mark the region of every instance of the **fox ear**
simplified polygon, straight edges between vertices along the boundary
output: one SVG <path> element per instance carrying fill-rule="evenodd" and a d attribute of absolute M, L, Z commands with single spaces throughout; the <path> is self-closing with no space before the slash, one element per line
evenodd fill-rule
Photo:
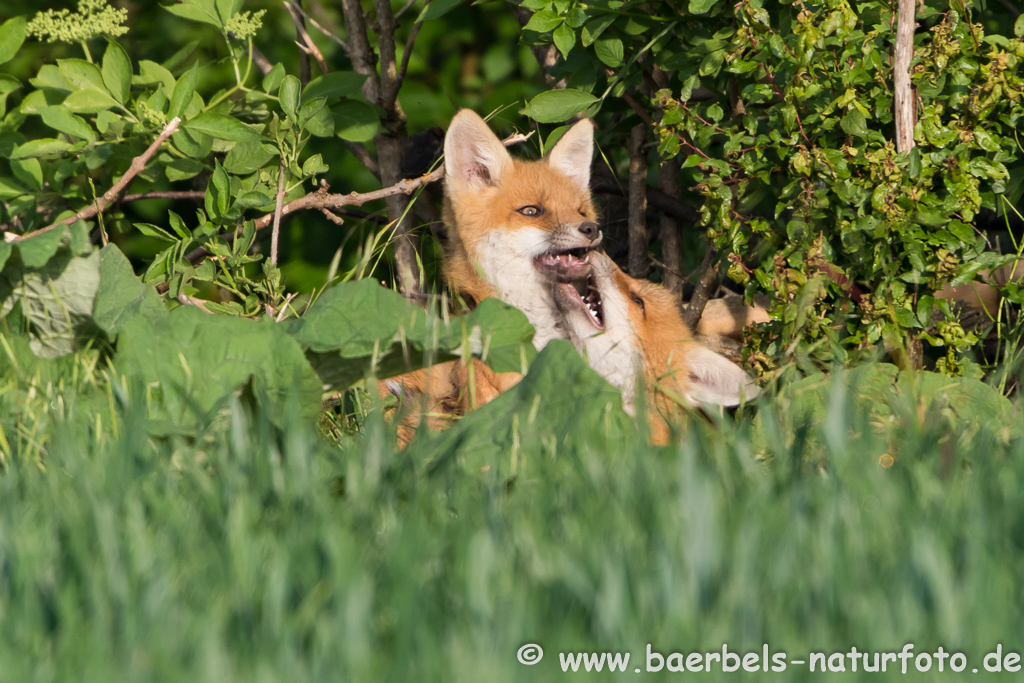
<path fill-rule="evenodd" d="M 748 401 L 756 397 L 760 390 L 749 376 L 739 366 L 711 350 L 696 344 L 688 357 L 690 387 L 685 398 L 693 404 L 705 403 L 729 406 L 736 406 L 742 401 Z"/>
<path fill-rule="evenodd" d="M 584 193 L 589 191 L 590 174 L 594 143 L 593 139 L 594 127 L 590 119 L 583 119 L 570 128 L 555 145 L 548 155 L 548 163 L 570 178 Z"/>
<path fill-rule="evenodd" d="M 512 166 L 512 160 L 505 147 L 480 116 L 468 109 L 462 109 L 453 119 L 446 134 L 444 148 L 446 181 L 449 191 L 456 194 L 468 188 L 480 188 L 497 185 L 503 174 Z"/>

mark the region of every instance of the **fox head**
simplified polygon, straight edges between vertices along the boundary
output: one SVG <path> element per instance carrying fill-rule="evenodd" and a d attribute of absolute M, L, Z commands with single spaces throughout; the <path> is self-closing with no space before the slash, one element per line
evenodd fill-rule
<path fill-rule="evenodd" d="M 461 110 L 454 118 L 445 137 L 445 219 L 449 235 L 449 251 L 444 272 L 454 289 L 475 300 L 492 295 L 523 310 L 536 329 L 535 344 L 540 348 L 549 338 L 565 336 L 558 325 L 549 284 L 585 278 L 590 274 L 589 256 L 600 243 L 602 235 L 589 189 L 591 159 L 593 151 L 593 124 L 584 119 L 569 129 L 545 158 L 535 161 L 514 159 L 484 121 L 471 110 Z"/>
<path fill-rule="evenodd" d="M 667 418 L 674 404 L 683 403 L 695 406 L 705 403 L 732 406 L 755 397 L 760 390 L 738 365 L 700 344 L 683 320 L 674 295 L 663 286 L 625 275 L 606 254 L 596 252 L 590 256 L 591 276 L 579 283 L 556 283 L 554 296 L 570 340 L 586 355 L 591 366 L 621 390 L 628 410 L 633 402 L 638 377 L 642 372 L 653 402 L 651 413 L 655 441 L 664 441 L 668 435 Z"/>

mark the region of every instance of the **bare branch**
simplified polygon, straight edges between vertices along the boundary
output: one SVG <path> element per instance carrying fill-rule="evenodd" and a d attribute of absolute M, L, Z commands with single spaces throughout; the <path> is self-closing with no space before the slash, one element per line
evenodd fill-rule
<path fill-rule="evenodd" d="M 405 47 L 403 52 L 401 64 L 398 73 L 398 81 L 400 85 L 405 79 L 409 61 L 411 56 L 414 44 L 422 25 L 422 21 L 417 21 L 413 26 L 407 39 Z"/>
<path fill-rule="evenodd" d="M 378 163 L 370 153 L 366 146 L 360 143 L 344 140 L 344 144 L 355 157 L 380 181 L 380 171 Z"/>
<path fill-rule="evenodd" d="M 355 206 L 397 195 L 410 195 L 418 188 L 441 179 L 445 173 L 442 165 L 430 173 L 418 178 L 403 180 L 389 187 L 366 193 L 330 194 L 328 185 L 324 181 L 316 191 L 282 205 L 280 213 L 282 217 L 301 210 L 327 210 L 343 212 L 346 207 Z M 528 140 L 534 133 L 515 134 L 502 141 L 507 147 Z M 261 230 L 271 224 L 277 211 L 273 214 L 268 214 L 254 221 L 256 230 Z M 201 247 L 189 253 L 186 257 L 191 263 L 196 263 L 209 253 Z M 235 238 L 233 233 L 225 236 L 226 241 L 231 242 Z"/>
<path fill-rule="evenodd" d="M 400 18 L 407 11 L 415 4 L 416 0 L 409 0 L 395 15 L 396 22 Z"/>
<path fill-rule="evenodd" d="M 916 25 L 915 17 L 917 0 L 899 0 L 896 40 L 894 51 L 894 98 L 896 133 L 896 146 L 898 152 L 909 152 L 914 146 L 914 131 L 915 117 L 913 89 L 909 71 L 914 49 L 913 38 Z"/>
<path fill-rule="evenodd" d="M 252 48 L 252 60 L 253 62 L 264 76 L 268 74 L 272 70 L 273 66 L 260 50 L 259 51 L 254 45 Z"/>
<path fill-rule="evenodd" d="M 213 314 L 213 312 L 208 309 L 203 301 L 194 297 L 191 297 L 183 292 L 178 294 L 177 300 L 184 305 L 191 305 L 196 307 L 208 314 Z"/>
<path fill-rule="evenodd" d="M 146 166 L 159 147 L 177 130 L 181 120 L 176 116 L 168 123 L 150 146 L 140 155 L 134 158 L 125 174 L 93 204 L 83 209 L 72 216 L 35 231 L 19 236 L 15 236 L 10 233 L 5 234 L 5 240 L 9 242 L 20 241 L 46 232 L 62 225 L 69 225 L 77 221 L 92 217 L 106 208 Z"/>
<path fill-rule="evenodd" d="M 277 265 L 278 248 L 280 224 L 283 198 L 285 193 L 285 178 L 286 164 L 284 156 L 282 154 L 279 167 L 279 181 L 275 209 L 273 216 L 273 224 L 271 242 L 271 249 L 270 260 L 273 265 Z"/>
<path fill-rule="evenodd" d="M 691 330 L 696 330 L 699 324 L 717 277 L 717 268 L 715 262 L 717 250 L 713 245 L 709 245 L 699 269 L 698 281 L 694 292 L 684 313 L 684 320 Z"/>
<path fill-rule="evenodd" d="M 305 20 L 306 14 L 299 6 L 298 0 L 291 2 L 288 0 L 284 0 L 284 6 L 288 11 L 296 27 L 297 32 L 302 42 L 296 42 L 300 49 L 307 54 L 315 58 L 322 73 L 327 73 L 329 70 L 323 55 L 312 40 L 305 28 Z"/>
<path fill-rule="evenodd" d="M 343 48 L 347 52 L 349 48 L 346 42 L 324 27 L 312 17 L 296 2 L 293 7 L 301 16 L 325 36 Z"/>
<path fill-rule="evenodd" d="M 202 200 L 205 196 L 205 191 L 153 191 L 151 192 L 139 193 L 126 195 L 119 200 L 119 203 L 124 203 L 148 199 L 181 199 Z"/>
<path fill-rule="evenodd" d="M 665 273 L 662 283 L 677 296 L 681 294 L 683 286 L 682 271 L 681 235 L 679 222 L 676 217 L 667 212 L 662 212 L 660 223 L 660 230 Z M 659 182 L 660 188 L 665 194 L 678 200 L 680 191 L 679 178 L 679 166 L 676 158 L 669 158 L 662 162 L 660 167 Z"/>

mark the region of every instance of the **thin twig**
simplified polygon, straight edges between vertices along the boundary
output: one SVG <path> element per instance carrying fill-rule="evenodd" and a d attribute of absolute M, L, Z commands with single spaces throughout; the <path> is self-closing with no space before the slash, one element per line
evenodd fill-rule
<path fill-rule="evenodd" d="M 205 191 L 153 191 L 126 195 L 119 200 L 119 203 L 126 203 L 140 200 L 151 199 L 183 199 L 202 200 L 205 196 Z"/>
<path fill-rule="evenodd" d="M 279 233 L 283 199 L 285 192 L 285 178 L 286 162 L 282 153 L 279 169 L 279 181 L 275 209 L 273 216 L 273 225 L 271 241 L 271 249 L 270 260 L 273 265 L 277 264 Z"/>
<path fill-rule="evenodd" d="M 81 210 L 72 216 L 35 231 L 18 236 L 7 233 L 4 239 L 9 242 L 20 241 L 46 232 L 62 225 L 69 225 L 79 220 L 89 218 L 104 210 L 146 166 L 159 147 L 177 130 L 181 120 L 175 116 L 164 128 L 159 135 L 144 153 L 134 158 L 125 174 L 93 204 Z"/>
<path fill-rule="evenodd" d="M 304 19 L 307 15 L 304 11 L 300 12 L 298 2 L 291 2 L 288 0 L 284 0 L 284 5 L 292 18 L 298 34 L 302 41 L 296 43 L 307 55 L 311 55 L 315 58 L 322 73 L 327 73 L 329 70 L 322 54 L 315 44 L 306 30 L 304 24 Z"/>
<path fill-rule="evenodd" d="M 191 305 L 196 307 L 208 314 L 213 314 L 213 312 L 208 309 L 203 301 L 194 297 L 191 297 L 183 292 L 178 294 L 177 300 L 184 305 Z"/>
<path fill-rule="evenodd" d="M 398 79 L 399 83 L 404 81 L 413 47 L 422 25 L 422 21 L 417 21 L 412 28 L 406 42 L 405 48 L 403 53 L 400 67 L 398 73 Z"/>
<path fill-rule="evenodd" d="M 396 21 L 408 10 L 415 4 L 416 0 L 409 0 L 395 15 Z"/>
<path fill-rule="evenodd" d="M 282 205 L 279 215 L 284 216 L 302 210 L 337 210 L 352 206 L 358 206 L 373 201 L 400 194 L 409 195 L 420 187 L 441 179 L 444 174 L 444 167 L 440 166 L 432 172 L 414 179 L 405 179 L 389 187 L 366 193 L 330 194 L 328 185 L 324 182 L 316 191 Z M 504 145 L 509 146 L 523 142 L 531 138 L 533 131 L 527 134 L 516 133 L 503 140 Z M 196 263 L 208 254 L 205 248 L 200 247 L 187 254 L 186 259 L 191 263 Z M 268 214 L 254 221 L 255 229 L 260 230 L 271 224 L 277 211 L 273 214 Z M 230 243 L 235 238 L 233 232 L 223 238 Z"/>
<path fill-rule="evenodd" d="M 325 28 L 320 24 L 301 7 L 297 3 L 292 6 L 300 15 L 326 37 L 340 46 L 347 51 L 349 48 L 345 41 L 338 37 L 330 31 Z"/>

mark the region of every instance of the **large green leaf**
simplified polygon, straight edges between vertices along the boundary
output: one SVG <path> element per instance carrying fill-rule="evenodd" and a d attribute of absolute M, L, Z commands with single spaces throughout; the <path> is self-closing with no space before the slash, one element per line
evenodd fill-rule
<path fill-rule="evenodd" d="M 541 123 L 560 123 L 578 114 L 597 101 L 596 97 L 580 90 L 568 88 L 547 91 L 538 95 L 528 103 L 521 113 Z"/>
<path fill-rule="evenodd" d="M 12 59 L 16 55 L 22 44 L 25 38 L 26 32 L 26 19 L 22 15 L 9 19 L 0 26 L 0 65 Z"/>
<path fill-rule="evenodd" d="M 115 364 L 117 372 L 138 377 L 151 387 L 152 414 L 156 416 L 150 427 L 155 433 L 168 433 L 210 423 L 229 396 L 251 382 L 255 394 L 267 408 L 269 415 L 285 415 L 287 402 L 297 401 L 301 412 L 311 417 L 319 407 L 321 385 L 298 344 L 281 326 L 268 319 L 253 321 L 229 316 L 211 315 L 191 306 L 182 306 L 154 321 L 142 315 L 128 317 L 121 328 Z"/>
<path fill-rule="evenodd" d="M 526 360 L 533 356 L 532 338 L 533 330 L 521 312 L 496 300 L 486 299 L 469 315 L 451 318 L 447 324 L 436 316 L 431 316 L 396 293 L 369 279 L 337 286 L 322 295 L 304 316 L 281 324 L 307 351 L 325 383 L 337 388 L 343 388 L 363 378 L 369 368 L 368 359 L 375 363 L 377 377 L 386 377 L 415 369 L 433 361 L 456 358 L 463 350 L 486 361 L 497 371 L 522 371 Z"/>
<path fill-rule="evenodd" d="M 200 115 L 182 124 L 184 129 L 197 133 L 202 133 L 218 139 L 240 142 L 245 142 L 258 140 L 260 136 L 237 119 L 223 114 L 209 112 Z"/>

